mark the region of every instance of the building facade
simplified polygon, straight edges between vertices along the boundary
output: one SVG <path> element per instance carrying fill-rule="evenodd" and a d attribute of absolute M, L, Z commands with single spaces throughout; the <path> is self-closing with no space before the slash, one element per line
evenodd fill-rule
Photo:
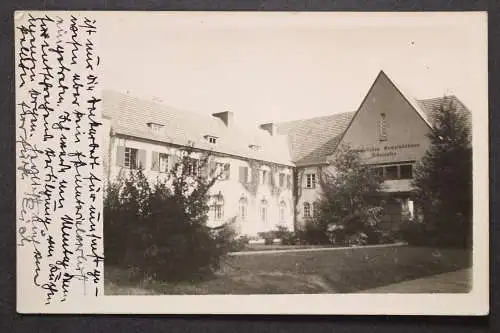
<path fill-rule="evenodd" d="M 261 232 L 273 230 L 278 225 L 285 226 L 292 231 L 294 226 L 293 175 L 293 163 L 290 158 L 286 138 L 276 134 L 276 127 L 272 124 L 266 124 L 256 129 L 238 127 L 234 122 L 232 112 L 222 112 L 209 117 L 170 108 L 159 103 L 141 100 L 124 94 L 106 91 L 103 98 L 104 104 L 103 119 L 105 131 L 110 134 L 104 137 L 106 150 L 104 168 L 107 179 L 113 181 L 128 171 L 141 168 L 148 179 L 153 181 L 158 178 L 168 179 L 168 175 L 176 163 L 180 162 L 185 151 L 190 150 L 193 161 L 193 175 L 207 171 L 209 177 L 219 177 L 209 192 L 212 198 L 210 204 L 209 225 L 216 226 L 235 218 L 240 233 L 254 236 Z M 202 163 L 207 157 L 209 163 Z"/>
<path fill-rule="evenodd" d="M 316 204 L 321 194 L 319 184 L 320 172 L 328 168 L 339 146 L 347 144 L 359 152 L 364 163 L 379 171 L 384 177 L 384 195 L 386 220 L 392 223 L 400 222 L 403 212 L 414 214 L 413 203 L 410 199 L 414 165 L 425 155 L 430 143 L 427 136 L 433 127 L 433 112 L 444 102 L 453 103 L 459 112 L 471 113 L 455 96 L 420 100 L 416 100 L 402 91 L 382 70 L 376 78 L 356 112 L 337 113 L 327 116 L 273 124 L 264 124 L 256 128 L 243 128 L 236 125 L 231 112 L 216 113 L 209 117 L 170 108 L 159 103 L 141 100 L 122 94 L 107 91 L 104 100 L 104 123 L 107 133 L 104 144 L 107 149 L 105 159 L 105 170 L 107 179 L 113 179 L 126 170 L 141 167 L 150 179 L 165 175 L 187 148 L 194 149 L 194 158 L 200 158 L 205 154 L 210 154 L 210 169 L 216 169 L 222 175 L 211 190 L 217 199 L 211 202 L 210 223 L 216 225 L 235 217 L 241 234 L 252 235 L 275 229 L 278 224 L 292 229 L 303 226 L 308 219 L 314 216 Z"/>

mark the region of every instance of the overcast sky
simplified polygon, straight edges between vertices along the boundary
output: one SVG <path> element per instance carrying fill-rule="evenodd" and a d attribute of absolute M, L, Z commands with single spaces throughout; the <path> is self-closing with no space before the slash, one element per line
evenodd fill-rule
<path fill-rule="evenodd" d="M 418 99 L 455 94 L 474 112 L 485 111 L 487 106 L 486 20 L 479 14 L 430 14 L 423 16 L 416 14 L 345 15 L 322 13 L 279 14 L 273 13 L 181 13 L 106 13 L 100 21 L 102 38 L 100 47 L 104 72 L 104 87 L 150 99 L 154 97 L 173 107 L 208 114 L 229 110 L 234 112 L 236 120 L 240 122 L 256 122 L 283 121 L 356 110 L 379 71 L 383 70 L 408 93 Z"/>

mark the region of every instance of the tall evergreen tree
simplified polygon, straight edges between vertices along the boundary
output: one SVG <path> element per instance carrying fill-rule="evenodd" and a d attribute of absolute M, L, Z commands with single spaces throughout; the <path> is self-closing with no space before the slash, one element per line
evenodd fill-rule
<path fill-rule="evenodd" d="M 472 162 L 471 129 L 469 119 L 469 114 L 457 110 L 456 102 L 450 98 L 444 98 L 444 100 L 435 111 L 433 115 L 433 125 L 434 129 L 428 136 L 431 143 L 430 147 L 421 161 L 416 167 L 413 185 L 416 189 L 415 200 L 418 207 L 422 212 L 426 238 L 435 245 L 444 246 L 456 246 L 461 247 L 470 246 L 472 237 Z"/>

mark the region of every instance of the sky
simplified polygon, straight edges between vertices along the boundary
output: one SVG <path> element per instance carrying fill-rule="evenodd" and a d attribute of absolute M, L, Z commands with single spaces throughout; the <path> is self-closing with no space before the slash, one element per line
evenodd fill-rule
<path fill-rule="evenodd" d="M 175 108 L 205 114 L 232 110 L 237 123 L 257 123 L 276 122 L 320 116 L 356 110 L 380 70 L 384 70 L 388 76 L 408 93 L 418 99 L 454 94 L 474 112 L 487 111 L 487 78 L 486 23 L 485 16 L 478 13 L 404 14 L 263 13 L 127 13 L 102 13 L 100 46 L 104 77 L 104 88 L 128 93 L 138 97 L 158 100 Z"/>

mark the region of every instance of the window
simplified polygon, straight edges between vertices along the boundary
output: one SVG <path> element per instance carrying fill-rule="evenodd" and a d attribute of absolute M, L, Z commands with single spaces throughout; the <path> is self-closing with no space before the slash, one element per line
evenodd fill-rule
<path fill-rule="evenodd" d="M 268 205 L 267 200 L 263 199 L 261 202 L 260 211 L 260 215 L 262 223 L 267 221 L 267 211 Z"/>
<path fill-rule="evenodd" d="M 279 187 L 281 188 L 285 186 L 285 175 L 284 173 L 280 173 L 279 176 Z"/>
<path fill-rule="evenodd" d="M 313 206 L 312 212 L 312 216 L 318 216 L 319 212 L 319 206 L 317 202 L 313 202 L 312 208 Z"/>
<path fill-rule="evenodd" d="M 216 144 L 217 140 L 217 137 L 208 135 L 205 136 L 205 137 L 208 142 L 212 144 Z"/>
<path fill-rule="evenodd" d="M 240 198 L 238 205 L 239 219 L 242 221 L 246 221 L 247 219 L 247 211 L 248 201 L 246 198 L 242 197 L 243 198 Z"/>
<path fill-rule="evenodd" d="M 287 188 L 289 188 L 289 190 L 292 186 L 292 179 L 291 175 L 287 175 Z"/>
<path fill-rule="evenodd" d="M 413 178 L 413 166 L 410 164 L 406 164 L 408 165 L 400 165 L 400 179 L 409 179 Z"/>
<path fill-rule="evenodd" d="M 280 222 L 285 222 L 286 210 L 286 203 L 283 201 L 280 202 L 279 211 L 279 218 Z"/>
<path fill-rule="evenodd" d="M 215 175 L 221 180 L 229 180 L 230 176 L 230 164 L 228 163 L 216 162 L 215 165 Z"/>
<path fill-rule="evenodd" d="M 193 176 L 198 176 L 200 173 L 200 164 L 198 160 L 196 159 L 191 159 L 189 164 L 188 165 L 188 175 Z"/>
<path fill-rule="evenodd" d="M 164 153 L 161 153 L 153 151 L 152 154 L 152 164 L 151 169 L 154 171 L 162 172 L 163 173 L 167 173 L 169 169 L 169 155 Z"/>
<path fill-rule="evenodd" d="M 383 178 L 384 176 L 384 167 L 373 167 L 372 170 L 374 174 L 378 176 Z"/>
<path fill-rule="evenodd" d="M 381 113 L 380 115 L 379 126 L 379 141 L 387 141 L 387 130 L 386 119 L 386 115 L 385 113 Z"/>
<path fill-rule="evenodd" d="M 125 148 L 124 157 L 124 166 L 131 169 L 138 169 L 138 149 L 136 149 L 127 147 Z"/>
<path fill-rule="evenodd" d="M 390 180 L 395 180 L 399 178 L 398 175 L 398 166 L 389 166 L 385 167 L 385 179 Z"/>
<path fill-rule="evenodd" d="M 248 167 L 240 166 L 239 169 L 239 178 L 240 182 L 244 183 L 248 183 L 249 178 L 248 175 Z"/>
<path fill-rule="evenodd" d="M 261 184 L 264 185 L 266 184 L 268 175 L 268 171 L 264 170 L 261 170 Z"/>
<path fill-rule="evenodd" d="M 220 193 L 214 197 L 213 205 L 212 206 L 213 216 L 213 220 L 218 221 L 219 221 L 223 220 L 224 214 L 224 199 L 223 197 Z"/>
<path fill-rule="evenodd" d="M 316 178 L 314 173 L 310 173 L 312 174 L 306 174 L 306 188 L 315 188 L 316 186 Z"/>
<path fill-rule="evenodd" d="M 155 133 L 161 132 L 160 131 L 163 127 L 163 125 L 156 123 L 149 123 L 147 124 L 151 131 Z"/>
<path fill-rule="evenodd" d="M 307 202 L 306 202 L 302 205 L 304 205 L 304 210 L 303 212 L 304 218 L 308 218 L 311 217 L 311 213 L 310 204 Z"/>

